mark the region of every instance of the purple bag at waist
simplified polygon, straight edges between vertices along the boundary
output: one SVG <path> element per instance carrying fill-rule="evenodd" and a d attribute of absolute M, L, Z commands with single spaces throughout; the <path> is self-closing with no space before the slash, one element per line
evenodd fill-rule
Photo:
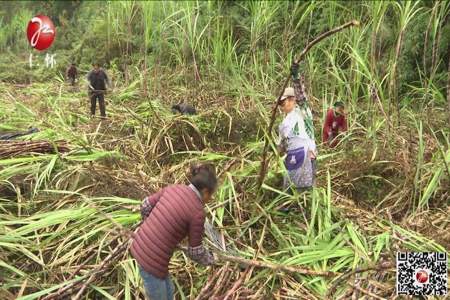
<path fill-rule="evenodd" d="M 305 157 L 305 152 L 304 147 L 301 147 L 296 149 L 288 151 L 285 160 L 285 166 L 288 171 L 294 170 L 300 168 L 303 164 Z"/>

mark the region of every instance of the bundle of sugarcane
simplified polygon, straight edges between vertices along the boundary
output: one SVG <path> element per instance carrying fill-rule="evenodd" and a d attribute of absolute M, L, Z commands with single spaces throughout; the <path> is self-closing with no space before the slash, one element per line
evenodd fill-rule
<path fill-rule="evenodd" d="M 61 140 L 59 141 L 50 142 L 48 141 L 0 141 L 0 159 L 20 156 L 27 155 L 35 153 L 48 153 L 67 152 L 70 150 L 66 142 Z"/>

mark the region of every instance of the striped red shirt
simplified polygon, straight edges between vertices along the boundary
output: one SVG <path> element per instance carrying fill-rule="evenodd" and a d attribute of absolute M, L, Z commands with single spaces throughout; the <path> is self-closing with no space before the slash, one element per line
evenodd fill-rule
<path fill-rule="evenodd" d="M 150 213 L 138 230 L 135 234 L 130 250 L 132 255 L 137 261 L 140 266 L 147 272 L 162 279 L 168 276 L 168 267 L 170 259 L 177 246 L 185 237 L 189 237 L 189 245 L 191 249 L 202 249 L 202 241 L 204 230 L 205 214 L 202 201 L 197 193 L 193 189 L 186 185 L 171 185 L 148 197 L 148 201 L 152 207 Z"/>

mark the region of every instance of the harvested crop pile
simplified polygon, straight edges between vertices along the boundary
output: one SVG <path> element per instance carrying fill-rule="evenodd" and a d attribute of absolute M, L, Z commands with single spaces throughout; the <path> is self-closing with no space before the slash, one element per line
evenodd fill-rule
<path fill-rule="evenodd" d="M 0 159 L 22 156 L 34 154 L 43 154 L 50 153 L 67 152 L 70 150 L 66 141 L 58 141 L 51 142 L 47 141 L 0 141 Z"/>

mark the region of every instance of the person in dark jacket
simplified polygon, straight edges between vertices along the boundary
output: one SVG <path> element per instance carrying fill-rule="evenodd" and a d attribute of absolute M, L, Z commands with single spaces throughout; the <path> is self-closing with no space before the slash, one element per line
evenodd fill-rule
<path fill-rule="evenodd" d="M 172 113 L 177 114 L 175 113 L 179 113 L 185 115 L 195 115 L 196 113 L 196 108 L 191 105 L 183 103 L 181 103 L 172 106 Z"/>
<path fill-rule="evenodd" d="M 75 63 L 72 63 L 68 68 L 66 71 L 66 76 L 72 86 L 75 85 L 76 78 L 78 73 L 77 70 Z"/>
<path fill-rule="evenodd" d="M 347 122 L 345 114 L 345 107 L 343 102 L 337 101 L 334 105 L 334 109 L 332 108 L 328 110 L 324 124 L 323 129 L 323 142 L 327 144 L 332 148 L 334 148 L 338 144 L 339 140 L 337 137 L 340 133 L 347 131 Z"/>
<path fill-rule="evenodd" d="M 187 236 L 189 240 L 189 246 L 186 254 L 195 261 L 203 265 L 210 265 L 214 263 L 214 257 L 202 244 L 204 229 L 205 215 L 204 206 L 211 198 L 216 189 L 217 181 L 214 169 L 211 165 L 199 165 L 191 168 L 190 185 L 171 185 L 144 199 L 141 208 L 142 224 L 134 235 L 130 250 L 132 255 L 138 263 L 147 296 L 151 299 L 160 300 L 173 300 L 174 288 L 168 273 L 169 262 L 177 246 Z"/>
<path fill-rule="evenodd" d="M 99 63 L 94 63 L 93 66 L 94 69 L 88 73 L 87 78 L 89 85 L 89 92 L 91 104 L 91 116 L 95 116 L 96 105 L 96 101 L 98 100 L 100 108 L 101 117 L 104 118 L 106 117 L 106 111 L 105 104 L 104 95 L 106 91 L 106 85 L 110 86 L 109 78 L 104 70 L 100 68 Z"/>
<path fill-rule="evenodd" d="M 19 132 L 4 134 L 0 134 L 0 140 L 11 140 L 20 137 L 35 133 L 39 132 L 39 129 L 34 127 L 29 127 L 27 131 L 23 132 Z"/>

